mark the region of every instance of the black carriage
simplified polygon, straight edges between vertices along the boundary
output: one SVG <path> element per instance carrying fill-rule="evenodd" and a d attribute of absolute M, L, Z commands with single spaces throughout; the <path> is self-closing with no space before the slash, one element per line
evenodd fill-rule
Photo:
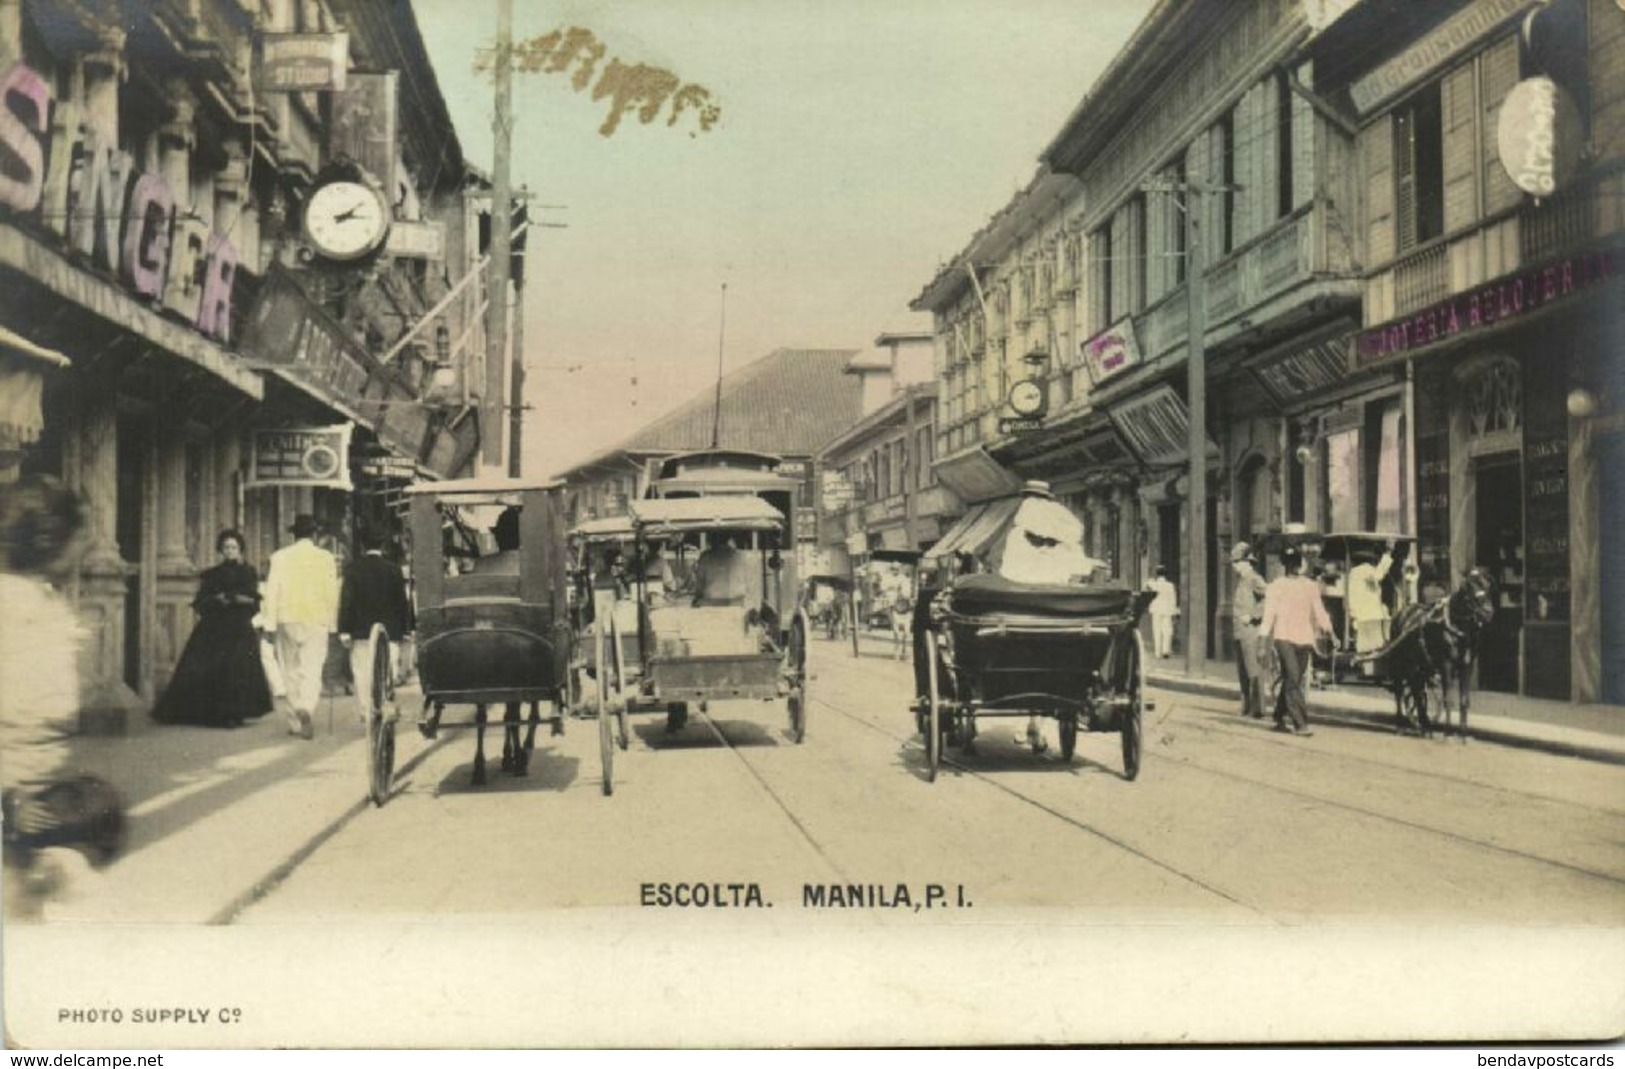
<path fill-rule="evenodd" d="M 409 487 L 413 577 L 416 600 L 418 670 L 424 701 L 419 731 L 432 740 L 442 728 L 475 726 L 477 738 L 472 780 L 478 786 L 486 781 L 484 736 L 489 706 L 505 706 L 502 771 L 525 775 L 544 701 L 552 707 L 547 722 L 561 734 L 571 634 L 567 609 L 565 536 L 562 515 L 562 483 L 500 478 L 476 478 L 422 483 Z M 451 706 L 474 706 L 472 720 L 447 722 L 442 715 Z M 520 706 L 528 706 L 528 723 L 521 725 Z"/>
<path fill-rule="evenodd" d="M 1062 758 L 1072 759 L 1079 731 L 1119 733 L 1125 778 L 1133 781 L 1140 769 L 1144 713 L 1151 707 L 1145 693 L 1144 652 L 1138 624 L 1152 594 L 1095 582 L 1096 570 L 1081 548 L 1081 528 L 1049 496 L 1042 484 L 1030 484 L 1019 494 L 975 506 L 926 556 L 926 569 L 939 574 L 920 585 L 931 606 L 919 617 L 929 622 L 915 644 L 917 682 L 924 685 L 914 708 L 927 751 L 928 778 L 935 780 L 945 745 L 973 750 L 980 720 L 990 717 L 1048 717 L 1057 721 Z M 1047 582 L 1042 569 L 1015 565 L 1007 543 L 1024 539 L 1058 553 L 1068 571 Z M 1029 536 L 1028 525 L 1036 509 L 1048 531 Z"/>

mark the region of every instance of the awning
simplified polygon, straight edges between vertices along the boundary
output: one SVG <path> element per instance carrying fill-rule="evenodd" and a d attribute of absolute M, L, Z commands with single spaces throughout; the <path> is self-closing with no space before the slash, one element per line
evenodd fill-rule
<path fill-rule="evenodd" d="M 511 506 L 522 505 L 521 494 L 526 491 L 563 489 L 564 483 L 556 480 L 479 476 L 461 479 L 430 481 L 423 481 L 404 488 L 403 493 L 410 495 L 430 495 L 457 505 L 485 504 Z"/>
<path fill-rule="evenodd" d="M 1003 466 L 982 447 L 978 446 L 959 454 L 939 460 L 931 468 L 938 482 L 950 489 L 962 500 L 967 502 L 984 501 L 1018 491 L 1023 480 Z"/>
<path fill-rule="evenodd" d="M 940 559 L 952 553 L 980 554 L 990 547 L 1007 526 L 1023 500 L 1019 495 L 999 499 L 974 506 L 957 522 L 926 553 L 924 559 L 928 561 Z"/>
<path fill-rule="evenodd" d="M 61 354 L 38 345 L 0 325 L 0 452 L 12 452 L 37 440 L 45 427 L 42 402 L 45 375 L 47 371 L 69 366 L 72 362 Z"/>
<path fill-rule="evenodd" d="M 655 536 L 688 531 L 712 529 L 755 530 L 778 530 L 785 524 L 785 517 L 773 505 L 754 495 L 732 494 L 679 498 L 643 499 L 632 502 L 629 507 L 634 521 L 644 532 Z"/>
<path fill-rule="evenodd" d="M 570 530 L 569 536 L 591 541 L 608 541 L 631 540 L 634 532 L 632 517 L 627 514 L 584 521 Z"/>

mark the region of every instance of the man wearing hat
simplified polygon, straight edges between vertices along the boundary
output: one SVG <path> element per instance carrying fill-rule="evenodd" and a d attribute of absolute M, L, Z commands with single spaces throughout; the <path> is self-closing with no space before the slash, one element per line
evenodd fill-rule
<path fill-rule="evenodd" d="M 288 732 L 314 739 L 313 714 L 322 694 L 322 669 L 328 652 L 329 636 L 337 622 L 340 590 L 335 557 L 315 544 L 316 522 L 310 514 L 298 514 L 289 530 L 295 542 L 272 554 L 261 611 L 262 627 L 274 637 L 287 688 L 287 699 L 291 707 Z"/>
<path fill-rule="evenodd" d="M 1260 641 L 1259 625 L 1262 619 L 1267 584 L 1259 572 L 1257 559 L 1248 542 L 1240 541 L 1233 547 L 1230 558 L 1235 575 L 1232 609 L 1238 673 L 1242 702 L 1242 714 L 1252 718 L 1261 718 L 1269 695 L 1273 693 L 1272 674 L 1268 669 L 1269 660 Z"/>
<path fill-rule="evenodd" d="M 1259 629 L 1266 639 L 1272 641 L 1281 672 L 1281 688 L 1275 711 L 1276 730 L 1310 735 L 1304 685 L 1318 638 L 1332 635 L 1332 625 L 1322 600 L 1319 584 L 1303 575 L 1303 555 L 1297 547 L 1287 546 L 1280 557 L 1286 573 L 1268 584 Z"/>

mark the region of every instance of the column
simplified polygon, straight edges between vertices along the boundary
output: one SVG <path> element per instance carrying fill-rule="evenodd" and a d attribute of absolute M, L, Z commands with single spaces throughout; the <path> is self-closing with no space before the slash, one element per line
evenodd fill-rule
<path fill-rule="evenodd" d="M 1576 389 L 1569 395 L 1569 545 L 1571 699 L 1577 703 L 1595 703 L 1601 695 L 1602 670 L 1601 657 L 1602 617 L 1599 584 L 1601 561 L 1600 497 L 1594 439 L 1596 398 L 1590 390 Z"/>
<path fill-rule="evenodd" d="M 195 124 L 196 100 L 186 82 L 178 78 L 171 78 L 164 82 L 165 101 L 170 105 L 170 117 L 159 129 L 159 164 L 165 181 L 169 186 L 178 214 L 186 214 L 192 207 L 192 199 L 190 173 L 190 155 L 195 146 Z"/>
<path fill-rule="evenodd" d="M 189 493 L 187 465 L 187 446 L 183 435 L 176 427 L 160 430 L 154 426 L 157 477 L 156 514 L 157 552 L 156 563 L 161 575 L 190 578 L 196 574 L 196 566 L 190 555 L 186 542 L 186 507 Z"/>
<path fill-rule="evenodd" d="M 119 87 L 128 74 L 124 61 L 124 51 L 127 34 L 120 26 L 103 26 L 99 31 L 96 49 L 81 56 L 85 88 L 85 121 L 114 144 L 118 144 L 119 122 Z"/>
<path fill-rule="evenodd" d="M 20 57 L 17 44 L 21 37 L 21 0 L 0 0 L 0 69 L 7 68 Z"/>
<path fill-rule="evenodd" d="M 216 233 L 230 242 L 237 250 L 242 267 L 258 273 L 259 231 L 257 208 L 253 205 L 248 184 L 249 164 L 247 153 L 240 139 L 232 137 L 223 143 L 228 161 L 214 179 L 215 206 L 214 217 Z"/>

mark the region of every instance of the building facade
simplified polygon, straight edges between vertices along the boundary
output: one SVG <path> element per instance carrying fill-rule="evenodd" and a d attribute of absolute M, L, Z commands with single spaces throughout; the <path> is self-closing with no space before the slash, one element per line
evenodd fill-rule
<path fill-rule="evenodd" d="M 1486 689 L 1540 697 L 1625 703 L 1625 570 L 1616 529 L 1625 504 L 1621 339 L 1622 222 L 1625 218 L 1625 13 L 1610 1 L 1564 0 L 1548 5 L 1483 0 L 1413 7 L 1378 1 L 1360 5 L 1333 26 L 1315 48 L 1331 99 L 1358 126 L 1359 226 L 1364 285 L 1363 322 L 1352 353 L 1355 372 L 1397 370 L 1414 384 L 1414 503 L 1423 567 L 1448 586 L 1469 567 L 1485 567 L 1498 582 L 1497 613 L 1483 641 L 1478 684 Z"/>
<path fill-rule="evenodd" d="M 0 140 L 10 161 L 0 185 L 0 320 L 7 349 L 56 352 L 67 365 L 41 380 L 43 425 L 12 471 L 59 475 L 88 502 L 90 549 L 69 591 L 93 639 L 81 657 L 84 727 L 114 730 L 161 691 L 192 627 L 197 572 L 214 561 L 214 533 L 229 526 L 245 531 L 251 561 L 263 567 L 296 512 L 317 513 L 334 548 L 346 556 L 358 522 L 387 523 L 391 488 L 418 471 L 448 476 L 466 468 L 478 444 L 478 424 L 453 403 L 431 403 L 431 387 L 460 393 L 449 355 L 424 346 L 424 314 L 468 264 L 464 163 L 410 9 L 337 0 L 64 5 L 34 0 L 0 0 Z M 336 164 L 367 180 L 381 202 L 377 243 L 355 262 L 335 262 L 312 250 L 305 218 L 313 191 Z M 458 308 L 438 312 L 453 341 L 463 331 Z"/>

